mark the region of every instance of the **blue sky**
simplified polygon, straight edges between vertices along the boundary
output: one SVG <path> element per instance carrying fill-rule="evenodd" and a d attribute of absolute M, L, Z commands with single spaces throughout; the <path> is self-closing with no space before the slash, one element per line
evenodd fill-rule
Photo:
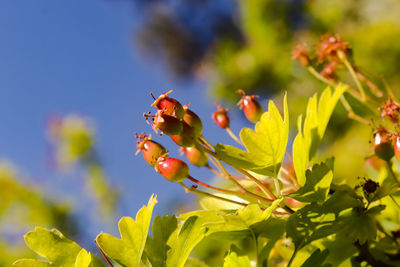
<path fill-rule="evenodd" d="M 226 134 L 218 129 L 211 121 L 211 113 L 214 109 L 214 101 L 207 95 L 206 84 L 196 81 L 184 83 L 171 79 L 162 62 L 143 57 L 135 45 L 134 32 L 140 24 L 140 16 L 128 1 L 74 0 L 63 1 L 45 0 L 0 1 L 0 158 L 10 160 L 18 169 L 22 177 L 28 182 L 44 189 L 50 198 L 73 203 L 85 203 L 89 201 L 83 190 L 76 187 L 82 177 L 79 172 L 60 174 L 46 165 L 46 159 L 50 154 L 45 132 L 47 118 L 52 114 L 64 115 L 76 113 L 91 117 L 95 121 L 97 129 L 97 147 L 107 173 L 114 184 L 122 192 L 122 199 L 112 227 L 87 216 L 86 204 L 76 207 L 76 212 L 87 226 L 86 234 L 92 237 L 101 230 L 115 232 L 117 219 L 121 216 L 135 216 L 137 210 L 146 203 L 152 193 L 157 193 L 159 201 L 155 213 L 164 214 L 170 212 L 169 207 L 175 201 L 189 198 L 180 187 L 163 179 L 140 157 L 134 157 L 135 147 L 134 132 L 152 131 L 142 118 L 142 113 L 149 110 L 152 100 L 148 92 L 160 93 L 174 88 L 174 94 L 183 104 L 190 103 L 192 108 L 201 116 L 206 127 L 205 133 L 210 139 L 231 142 Z M 156 139 L 166 145 L 178 157 L 177 147 L 171 146 L 172 142 L 165 137 Z M 192 167 L 191 172 L 197 175 L 204 173 Z M 238 128 L 238 122 L 234 122 L 232 129 Z M 235 113 L 236 118 L 241 116 Z"/>

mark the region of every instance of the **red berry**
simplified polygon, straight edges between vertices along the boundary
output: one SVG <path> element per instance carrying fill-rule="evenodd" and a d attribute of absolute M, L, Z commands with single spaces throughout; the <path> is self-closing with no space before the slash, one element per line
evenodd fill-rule
<path fill-rule="evenodd" d="M 184 113 L 183 119 L 187 124 L 193 127 L 198 135 L 200 135 L 202 134 L 203 126 L 202 122 L 198 115 L 191 110 L 186 107 L 184 107 L 185 115 Z"/>
<path fill-rule="evenodd" d="M 150 140 L 151 136 L 147 136 L 143 134 L 140 136 L 136 135 L 136 137 L 138 141 L 136 154 L 142 151 L 143 156 L 146 161 L 149 165 L 154 166 L 159 157 L 164 156 L 162 157 L 166 157 L 167 153 L 167 150 L 160 144 L 154 141 Z"/>
<path fill-rule="evenodd" d="M 167 135 L 171 136 L 173 135 L 177 135 L 181 133 L 183 129 L 181 121 L 176 117 L 165 114 L 164 113 L 162 110 L 158 111 L 155 117 L 153 125 L 152 124 L 153 129 L 157 132 L 158 128 L 160 130 Z"/>
<path fill-rule="evenodd" d="M 395 156 L 398 162 L 399 161 L 400 163 L 400 134 L 396 134 L 393 139 L 393 144 Z"/>
<path fill-rule="evenodd" d="M 189 174 L 189 168 L 187 164 L 183 161 L 179 159 L 173 158 L 162 158 L 162 157 L 157 160 L 157 162 L 154 169 L 168 180 L 174 182 L 180 182 L 184 180 Z"/>
<path fill-rule="evenodd" d="M 201 150 L 196 147 L 186 147 L 188 148 L 183 148 L 182 150 L 185 154 L 188 160 L 194 165 L 199 166 L 197 167 L 206 166 L 208 163 L 208 158 L 206 154 Z"/>
<path fill-rule="evenodd" d="M 243 95 L 238 104 L 241 110 L 242 108 L 248 120 L 255 123 L 258 122 L 264 112 L 263 108 L 262 107 L 259 103 L 259 102 L 254 99 L 258 97 L 257 95 L 245 95 L 244 91 L 242 90 L 238 90 L 237 92 Z"/>
<path fill-rule="evenodd" d="M 176 99 L 168 97 L 168 94 L 172 92 L 172 90 L 161 95 L 154 101 L 152 105 L 156 107 L 158 110 L 162 110 L 166 115 L 174 116 L 180 119 L 182 119 L 184 115 L 184 110 L 182 106 Z"/>
<path fill-rule="evenodd" d="M 228 110 L 223 108 L 219 107 L 217 111 L 216 111 L 212 114 L 212 118 L 215 123 L 217 123 L 218 126 L 223 129 L 229 128 L 230 124 L 230 121 L 228 116 L 227 115 Z"/>
<path fill-rule="evenodd" d="M 178 135 L 172 135 L 170 136 L 173 141 L 178 145 L 182 147 L 190 147 L 195 145 L 196 144 L 196 140 L 198 136 L 194 127 L 192 127 L 185 122 L 181 120 L 182 130 Z"/>
<path fill-rule="evenodd" d="M 394 149 L 391 140 L 390 135 L 386 130 L 385 128 L 379 128 L 374 135 L 374 149 L 376 156 L 380 158 L 381 159 L 388 161 L 394 156 Z"/>

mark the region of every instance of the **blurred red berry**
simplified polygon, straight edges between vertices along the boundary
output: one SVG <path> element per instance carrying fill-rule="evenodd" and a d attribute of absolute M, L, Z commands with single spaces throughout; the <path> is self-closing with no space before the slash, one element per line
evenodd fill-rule
<path fill-rule="evenodd" d="M 248 120 L 254 123 L 258 122 L 264 112 L 263 108 L 262 107 L 259 103 L 259 102 L 254 99 L 259 97 L 256 95 L 246 95 L 244 91 L 242 90 L 237 90 L 237 93 L 241 94 L 243 96 L 237 104 L 240 108 L 241 109 L 243 109 L 245 115 Z"/>
<path fill-rule="evenodd" d="M 391 98 L 389 98 L 386 103 L 385 103 L 379 108 L 381 111 L 381 118 L 383 119 L 386 117 L 388 117 L 391 122 L 396 123 L 398 122 L 399 118 L 399 112 L 400 108 L 398 104 L 394 102 Z"/>
<path fill-rule="evenodd" d="M 393 138 L 393 144 L 395 156 L 398 162 L 400 162 L 400 134 L 396 134 Z"/>
<path fill-rule="evenodd" d="M 221 128 L 224 129 L 229 128 L 230 124 L 230 122 L 229 118 L 227 114 L 228 110 L 220 107 L 218 107 L 218 110 L 213 113 L 212 116 L 213 121 Z"/>
<path fill-rule="evenodd" d="M 316 51 L 316 55 L 318 59 L 317 63 L 320 64 L 326 61 L 330 61 L 341 62 L 341 60 L 339 57 L 338 52 L 340 51 L 344 53 L 345 55 L 349 55 L 351 52 L 351 48 L 349 44 L 341 40 L 341 38 L 337 35 L 326 34 L 321 36 L 321 41 L 318 45 L 317 43 Z"/>
<path fill-rule="evenodd" d="M 303 44 L 299 43 L 295 46 L 295 47 L 292 52 L 292 58 L 299 61 L 301 65 L 305 67 L 309 65 L 310 63 L 309 50 L 306 48 L 305 48 Z"/>

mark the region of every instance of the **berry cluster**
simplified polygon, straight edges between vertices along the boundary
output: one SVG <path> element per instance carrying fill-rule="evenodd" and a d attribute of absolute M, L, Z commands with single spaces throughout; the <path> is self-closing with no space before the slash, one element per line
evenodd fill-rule
<path fill-rule="evenodd" d="M 213 174 L 230 180 L 236 188 L 235 190 L 217 187 L 203 182 L 191 176 L 188 165 L 180 159 L 169 157 L 168 151 L 160 144 L 152 140 L 150 135 L 141 134 L 141 135 L 136 134 L 137 144 L 137 153 L 142 152 L 144 158 L 148 164 L 154 167 L 156 171 L 169 181 L 176 182 L 183 186 L 187 191 L 201 194 L 227 201 L 240 205 L 246 206 L 248 203 L 241 202 L 209 193 L 198 189 L 198 185 L 230 195 L 239 196 L 244 196 L 243 200 L 253 199 L 258 202 L 263 201 L 269 203 L 277 198 L 272 192 L 274 184 L 265 183 L 260 181 L 244 170 L 232 166 L 245 176 L 234 176 L 229 173 L 215 153 L 214 147 L 202 136 L 203 128 L 202 121 L 196 113 L 188 108 L 188 105 L 183 105 L 177 100 L 169 96 L 171 90 L 156 98 L 151 94 L 154 99 L 152 106 L 156 108 L 156 112 L 153 116 L 150 112 L 144 114 L 145 119 L 152 127 L 156 133 L 164 134 L 170 137 L 180 148 L 181 153 L 185 155 L 188 161 L 192 164 L 198 167 L 204 167 L 210 170 Z M 237 91 L 241 96 L 238 105 L 248 120 L 254 123 L 259 121 L 264 111 L 261 105 L 256 99 L 259 96 L 253 95 L 246 95 L 242 89 Z M 212 118 L 219 127 L 226 130 L 230 136 L 240 144 L 242 143 L 230 129 L 230 119 L 228 115 L 228 110 L 218 105 L 218 110 L 212 114 Z M 286 176 L 291 178 L 283 179 L 291 192 L 295 189 L 296 185 L 295 181 L 295 176 L 288 171 Z M 242 180 L 253 181 L 255 185 L 250 188 L 245 188 L 241 183 Z M 183 183 L 186 179 L 191 181 L 194 184 L 189 188 Z M 288 201 L 286 205 L 294 207 L 297 203 Z M 213 163 L 214 167 L 210 166 L 208 162 Z M 292 210 L 288 207 L 284 206 L 288 211 Z"/>

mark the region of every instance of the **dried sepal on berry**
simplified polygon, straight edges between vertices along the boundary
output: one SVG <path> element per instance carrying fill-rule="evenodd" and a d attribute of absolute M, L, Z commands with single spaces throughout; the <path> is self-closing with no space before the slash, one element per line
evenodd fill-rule
<path fill-rule="evenodd" d="M 294 48 L 292 52 L 292 58 L 300 62 L 301 65 L 305 67 L 309 65 L 311 61 L 310 58 L 309 53 L 309 49 L 305 48 L 305 47 L 302 43 L 298 43 Z"/>
<path fill-rule="evenodd" d="M 144 114 L 144 116 L 148 122 L 149 123 L 149 119 L 151 119 L 151 125 L 155 132 L 158 133 L 158 129 L 159 130 L 163 133 L 170 136 L 175 135 L 177 135 L 181 133 L 183 129 L 181 121 L 177 118 L 177 117 L 165 114 L 164 111 L 160 110 L 158 111 L 157 111 L 156 115 Z"/>
<path fill-rule="evenodd" d="M 225 129 L 229 128 L 230 124 L 230 120 L 227 113 L 228 113 L 228 109 L 223 108 L 219 105 L 216 107 L 219 109 L 212 114 L 212 118 L 213 120 L 220 128 Z"/>
<path fill-rule="evenodd" d="M 242 97 L 237 104 L 241 110 L 242 108 L 243 110 L 245 115 L 248 120 L 254 123 L 258 122 L 264 112 L 264 111 L 262 107 L 259 102 L 255 99 L 259 97 L 258 95 L 246 95 L 244 91 L 242 90 L 238 90 L 235 92 L 242 95 Z"/>
<path fill-rule="evenodd" d="M 179 159 L 175 158 L 170 158 L 160 157 L 157 161 L 155 165 L 155 170 L 163 176 L 163 177 L 172 182 L 180 182 L 186 179 L 189 175 L 189 168 L 187 164 L 183 161 Z"/>
<path fill-rule="evenodd" d="M 333 61 L 336 62 L 340 62 L 343 60 L 339 57 L 341 53 L 347 56 L 351 55 L 351 48 L 349 44 L 341 40 L 339 35 L 326 34 L 321 36 L 320 41 L 317 45 L 316 49 L 317 65 L 327 61 L 329 62 Z"/>
<path fill-rule="evenodd" d="M 166 149 L 160 144 L 152 140 L 151 139 L 151 135 L 148 136 L 143 133 L 140 135 L 136 134 L 137 144 L 137 149 L 136 154 L 140 153 L 141 151 L 144 158 L 149 165 L 154 166 L 158 159 L 158 158 L 162 156 L 167 157 L 168 153 Z"/>
<path fill-rule="evenodd" d="M 397 123 L 399 120 L 399 113 L 400 109 L 399 105 L 390 98 L 388 98 L 387 102 L 382 105 L 379 109 L 381 112 L 381 116 L 382 120 L 386 117 L 393 123 Z"/>
<path fill-rule="evenodd" d="M 165 113 L 164 114 L 177 117 L 177 118 L 182 119 L 184 115 L 184 111 L 183 107 L 180 102 L 175 99 L 168 96 L 172 91 L 172 90 L 169 91 L 160 95 L 152 104 L 152 106 L 156 106 L 157 110 L 161 110 Z"/>

